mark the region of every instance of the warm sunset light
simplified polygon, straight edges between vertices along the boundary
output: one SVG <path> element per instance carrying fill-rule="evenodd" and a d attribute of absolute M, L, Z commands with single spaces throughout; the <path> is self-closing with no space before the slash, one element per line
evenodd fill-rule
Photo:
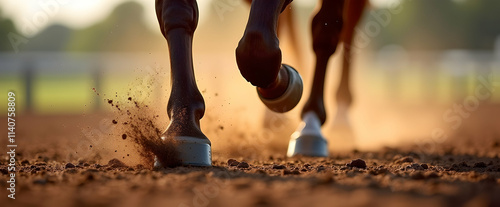
<path fill-rule="evenodd" d="M 292 0 L 246 0 L 0 0 L 0 120 L 0 152 L 0 181 L 2 206 L 339 206 L 500 206 L 500 67 L 500 30 L 498 26 L 500 1 L 488 0 Z"/>

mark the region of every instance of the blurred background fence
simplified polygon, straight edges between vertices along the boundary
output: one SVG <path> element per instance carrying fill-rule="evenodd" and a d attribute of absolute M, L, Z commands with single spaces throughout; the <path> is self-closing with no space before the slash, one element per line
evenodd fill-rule
<path fill-rule="evenodd" d="M 110 2 L 86 1 L 52 5 L 52 10 L 47 10 L 44 4 L 52 0 L 45 0 L 38 4 L 0 2 L 0 92 L 16 91 L 18 95 L 18 110 L 36 113 L 77 113 L 103 110 L 103 96 L 97 96 L 97 93 L 110 95 L 130 88 L 128 83 L 138 77 L 136 71 L 158 68 L 169 75 L 167 45 L 158 30 L 154 10 L 154 1 L 123 0 Z M 421 0 L 417 1 L 403 0 L 373 0 L 358 29 L 363 32 L 371 32 L 369 42 L 356 57 L 354 78 L 355 96 L 368 97 L 373 101 L 386 101 L 404 104 L 435 104 L 440 105 L 463 100 L 467 95 L 473 95 L 476 84 L 482 84 L 477 77 L 493 77 L 487 84 L 499 83 L 500 77 L 500 27 L 497 27 L 500 1 L 492 0 Z M 244 29 L 250 7 L 240 0 L 199 1 L 201 16 L 194 42 L 195 64 L 198 81 L 209 80 L 219 89 L 227 88 L 229 84 L 221 83 L 222 76 L 217 80 L 214 74 L 231 74 L 235 76 L 224 78 L 241 81 L 243 87 L 251 87 L 239 76 L 234 59 L 234 49 Z M 313 65 L 309 23 L 317 1 L 295 0 L 291 8 L 295 16 L 296 25 L 303 63 L 298 68 L 307 82 Z M 86 19 L 89 11 L 80 8 L 94 8 L 101 17 L 88 22 L 82 26 L 77 19 Z M 290 43 L 285 35 L 282 42 L 286 62 L 294 62 L 294 56 L 289 56 Z M 493 91 L 493 95 L 488 101 L 494 103 L 500 102 L 500 91 Z M 400 10 L 392 12 L 390 2 L 398 2 Z M 335 64 L 330 71 L 338 73 L 338 57 Z M 0 99 L 0 107 L 6 107 L 7 99 Z M 168 94 L 156 94 L 164 98 Z M 40 20 L 45 15 L 45 22 Z"/>
<path fill-rule="evenodd" d="M 0 85 L 2 89 L 16 92 L 18 103 L 18 110 L 32 113 L 81 113 L 85 111 L 91 112 L 103 109 L 102 104 L 107 91 L 111 94 L 111 88 L 120 88 L 125 91 L 129 82 L 137 76 L 133 74 L 136 69 L 146 69 L 159 58 L 140 53 L 75 53 L 53 52 L 26 52 L 24 53 L 0 53 Z M 0 107 L 6 107 L 7 101 L 2 101 Z"/>
<path fill-rule="evenodd" d="M 97 93 L 113 95 L 117 88 L 124 90 L 128 88 L 127 84 L 135 78 L 134 71 L 147 69 L 160 60 L 167 61 L 164 57 L 139 53 L 72 53 L 50 52 L 28 52 L 24 53 L 0 53 L 0 84 L 2 89 L 16 91 L 19 97 L 18 110 L 40 113 L 80 113 L 84 111 L 104 110 L 102 97 Z M 362 91 L 385 101 L 391 101 L 403 104 L 448 104 L 474 94 L 475 87 L 479 84 L 491 84 L 500 83 L 500 52 L 455 50 L 439 52 L 407 52 L 396 46 L 388 46 L 377 52 L 363 53 L 360 58 L 362 66 L 356 68 L 364 87 L 369 86 Z M 197 75 L 202 77 L 211 73 L 210 69 L 197 67 Z M 488 101 L 496 103 L 500 102 L 500 93 L 496 91 Z M 481 83 L 478 77 L 493 77 L 493 82 Z M 6 107 L 7 101 L 2 99 L 0 107 Z M 204 58 L 202 53 L 199 58 Z M 491 88 L 496 86 L 487 85 Z"/>

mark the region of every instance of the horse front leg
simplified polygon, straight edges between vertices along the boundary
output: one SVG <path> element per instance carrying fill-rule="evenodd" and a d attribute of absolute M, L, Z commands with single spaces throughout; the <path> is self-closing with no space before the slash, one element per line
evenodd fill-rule
<path fill-rule="evenodd" d="M 156 0 L 156 11 L 161 31 L 167 41 L 170 54 L 171 78 L 171 91 L 167 107 L 169 117 L 171 121 L 167 129 L 162 136 L 163 141 L 175 143 L 176 156 L 179 162 L 173 164 L 203 166 L 211 166 L 211 144 L 208 138 L 201 132 L 200 125 L 200 119 L 204 116 L 205 108 L 204 100 L 196 84 L 195 75 L 193 66 L 192 47 L 193 36 L 198 22 L 198 9 L 196 0 Z M 155 166 L 173 165 L 167 161 L 170 158 L 162 158 L 158 157 Z"/>
<path fill-rule="evenodd" d="M 302 80 L 297 71 L 290 66 L 282 64 L 282 56 L 277 35 L 278 16 L 292 0 L 253 0 L 251 3 L 251 10 L 246 28 L 236 50 L 236 58 L 239 69 L 243 77 L 252 84 L 257 87 L 257 91 L 261 100 L 270 109 L 277 112 L 285 112 L 294 108 L 300 100 L 302 93 Z"/>

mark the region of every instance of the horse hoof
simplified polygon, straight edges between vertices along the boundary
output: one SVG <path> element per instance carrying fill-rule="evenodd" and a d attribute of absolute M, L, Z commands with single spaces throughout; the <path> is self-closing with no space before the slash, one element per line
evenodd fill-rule
<path fill-rule="evenodd" d="M 280 96 L 272 99 L 264 98 L 257 88 L 257 92 L 259 97 L 264 104 L 271 110 L 275 112 L 282 113 L 287 112 L 293 109 L 299 102 L 301 98 L 303 91 L 303 82 L 301 77 L 299 73 L 295 69 L 288 65 L 282 64 L 283 68 L 287 71 L 289 79 L 288 82 L 288 86 L 284 93 Z"/>
<path fill-rule="evenodd" d="M 211 149 L 211 143 L 209 139 L 198 138 L 194 137 L 182 136 L 178 136 L 180 137 L 175 137 L 175 150 L 177 151 L 176 158 L 180 165 L 187 166 L 211 166 L 212 162 Z M 157 157 L 155 157 L 154 167 L 162 168 L 163 167 L 167 167 L 162 165 L 159 161 Z M 165 136 L 161 138 L 165 141 Z"/>
<path fill-rule="evenodd" d="M 313 157 L 328 157 L 328 151 L 327 140 L 322 136 L 321 131 L 321 124 L 319 119 L 313 112 L 309 112 L 304 115 L 303 120 L 296 131 L 292 134 L 291 139 L 289 143 L 287 154 L 288 157 L 292 157 L 298 155 Z"/>

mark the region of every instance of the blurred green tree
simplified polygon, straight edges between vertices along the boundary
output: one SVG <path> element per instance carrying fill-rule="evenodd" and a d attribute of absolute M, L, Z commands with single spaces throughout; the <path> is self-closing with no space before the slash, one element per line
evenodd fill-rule
<path fill-rule="evenodd" d="M 153 33 L 145 24 L 143 20 L 143 8 L 138 2 L 125 2 L 125 3 L 118 5 L 106 19 L 94 25 L 82 30 L 75 32 L 72 36 L 67 49 L 71 51 L 149 51 L 157 47 L 158 40 L 162 41 L 160 32 Z"/>
<path fill-rule="evenodd" d="M 12 20 L 7 18 L 3 17 L 2 11 L 0 9 L 0 51 L 5 52 L 13 52 L 14 50 L 9 37 L 9 35 L 15 34 L 13 35 L 18 35 L 18 32 Z"/>
<path fill-rule="evenodd" d="M 72 35 L 73 35 L 75 31 L 63 25 L 58 24 L 54 24 L 49 26 L 33 37 L 29 39 L 28 43 L 21 46 L 21 51 L 62 51 L 66 50 L 68 44 Z"/>
<path fill-rule="evenodd" d="M 495 40 L 500 34 L 499 20 L 498 11 L 500 11 L 500 1 L 494 0 L 464 0 L 460 1 L 454 0 L 420 0 L 416 1 L 408 0 L 403 0 L 402 5 L 403 9 L 401 13 L 393 15 L 390 23 L 378 36 L 374 38 L 375 48 L 379 48 L 389 44 L 397 44 L 402 46 L 407 49 L 416 50 L 434 50 L 457 49 L 490 50 L 493 49 Z M 372 15 L 367 15 L 366 21 L 376 21 Z"/>

